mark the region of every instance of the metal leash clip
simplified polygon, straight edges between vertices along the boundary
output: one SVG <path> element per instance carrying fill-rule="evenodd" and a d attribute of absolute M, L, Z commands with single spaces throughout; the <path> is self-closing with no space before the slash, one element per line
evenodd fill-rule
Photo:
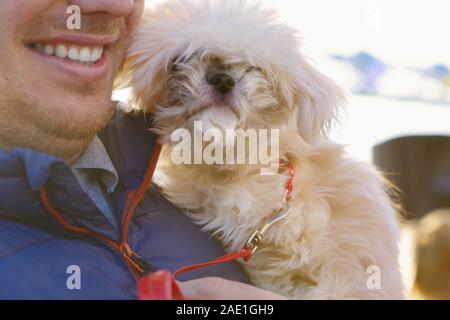
<path fill-rule="evenodd" d="M 264 236 L 267 232 L 273 225 L 287 217 L 289 213 L 289 209 L 286 205 L 284 208 L 277 209 L 274 213 L 274 216 L 267 221 L 267 222 L 261 230 L 257 230 L 253 233 L 249 239 L 246 244 L 246 248 L 250 250 L 251 250 L 251 254 L 253 255 L 259 247 L 264 237 Z"/>
<path fill-rule="evenodd" d="M 288 216 L 290 212 L 289 207 L 289 201 L 291 200 L 293 183 L 294 171 L 292 162 L 287 161 L 283 161 L 279 164 L 282 171 L 287 170 L 288 174 L 288 179 L 286 185 L 286 189 L 283 198 L 283 207 L 275 210 L 271 215 L 272 217 L 269 219 L 261 230 L 256 230 L 251 236 L 246 243 L 245 248 L 250 251 L 250 255 L 248 259 L 245 259 L 247 262 L 250 258 L 256 251 L 261 244 L 265 235 L 272 225 L 284 219 Z"/>

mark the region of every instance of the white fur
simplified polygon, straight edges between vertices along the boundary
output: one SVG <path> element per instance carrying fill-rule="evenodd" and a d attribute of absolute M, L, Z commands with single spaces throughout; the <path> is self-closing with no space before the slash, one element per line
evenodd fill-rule
<path fill-rule="evenodd" d="M 138 32 L 125 68 L 124 78 L 132 89 L 134 101 L 138 108 L 154 113 L 156 126 L 162 141 L 167 142 L 171 131 L 180 127 L 191 128 L 193 120 L 203 120 L 209 128 L 281 128 L 279 150 L 282 158 L 288 157 L 295 165 L 294 189 L 288 218 L 271 228 L 261 248 L 249 263 L 242 263 L 254 284 L 292 298 L 301 299 L 382 298 L 402 298 L 402 288 L 397 260 L 399 233 L 396 211 L 388 196 L 388 186 L 382 176 L 373 166 L 350 159 L 341 146 L 328 140 L 327 133 L 338 114 L 344 99 L 341 91 L 333 82 L 313 68 L 301 54 L 295 30 L 278 23 L 274 13 L 243 1 L 169 1 L 148 12 Z M 267 217 L 281 205 L 287 175 L 262 176 L 258 165 L 214 166 L 200 165 L 174 165 L 170 159 L 171 145 L 165 145 L 154 180 L 163 188 L 166 197 L 219 238 L 228 250 L 240 250 L 254 230 L 260 228 Z M 230 65 L 229 72 L 240 81 L 228 102 L 229 109 L 220 108 L 204 78 L 213 64 L 211 56 L 220 58 L 220 65 Z M 367 267 L 377 265 L 381 271 L 381 289 L 369 290 Z M 246 73 L 248 66 L 258 67 Z"/>

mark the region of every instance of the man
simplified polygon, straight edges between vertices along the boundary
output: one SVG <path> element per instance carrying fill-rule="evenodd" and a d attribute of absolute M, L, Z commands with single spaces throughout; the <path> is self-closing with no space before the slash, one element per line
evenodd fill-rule
<path fill-rule="evenodd" d="M 0 36 L 3 42 L 0 51 L 0 299 L 136 299 L 136 283 L 141 273 L 161 269 L 175 270 L 183 266 L 212 259 L 223 254 L 223 248 L 162 197 L 157 188 L 152 187 L 140 197 L 138 190 L 145 186 L 144 175 L 149 172 L 149 161 L 155 146 L 155 137 L 148 129 L 150 120 L 139 114 L 128 114 L 118 109 L 111 99 L 113 80 L 123 61 L 129 42 L 143 11 L 144 0 L 2 0 L 0 4 Z M 246 284 L 247 279 L 237 264 L 228 264 L 188 273 L 180 277 L 186 298 L 199 299 L 247 298 L 260 299 L 282 298 Z M 81 8 L 81 30 L 69 30 L 66 25 L 68 4 Z"/>

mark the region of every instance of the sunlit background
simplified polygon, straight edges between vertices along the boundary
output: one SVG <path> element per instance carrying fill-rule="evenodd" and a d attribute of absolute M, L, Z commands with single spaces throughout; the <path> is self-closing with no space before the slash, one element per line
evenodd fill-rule
<path fill-rule="evenodd" d="M 338 1 L 326 0 L 307 1 L 303 0 L 265 0 L 266 5 L 276 7 L 280 12 L 283 19 L 300 30 L 304 39 L 304 51 L 315 60 L 320 70 L 330 76 L 353 93 L 349 101 L 348 116 L 342 127 L 334 132 L 333 139 L 348 145 L 348 151 L 360 158 L 371 161 L 373 146 L 399 136 L 450 134 L 450 42 L 448 37 L 450 9 L 450 1 L 446 0 L 409 1 L 403 0 L 342 0 Z M 413 262 L 415 241 L 414 230 L 415 222 L 409 222 L 403 228 L 403 233 L 401 261 L 407 295 L 413 298 L 409 293 L 413 284 L 416 269 Z"/>
<path fill-rule="evenodd" d="M 411 0 L 342 0 L 338 1 L 326 0 L 307 1 L 303 0 L 265 0 L 266 5 L 276 7 L 280 12 L 283 19 L 300 30 L 304 39 L 304 50 L 317 64 L 321 71 L 332 77 L 341 85 L 354 92 L 354 96 L 350 99 L 348 118 L 341 130 L 335 133 L 335 139 L 350 146 L 349 151 L 369 161 L 372 156 L 372 147 L 377 143 L 395 136 L 422 133 L 450 133 L 450 43 L 446 34 L 449 29 L 450 1 L 446 0 L 417 1 Z M 443 76 L 437 74 L 442 69 Z"/>
<path fill-rule="evenodd" d="M 450 136 L 450 43 L 448 35 L 450 28 L 450 0 L 424 0 L 420 1 L 408 0 L 313 0 L 262 0 L 265 6 L 276 8 L 285 22 L 299 29 L 303 37 L 303 52 L 313 59 L 320 70 L 334 79 L 342 86 L 352 93 L 349 102 L 347 116 L 342 126 L 333 133 L 333 139 L 349 146 L 347 150 L 355 156 L 372 162 L 373 146 L 397 137 L 415 135 L 439 135 Z M 411 289 L 415 270 L 413 266 L 414 226 L 418 221 L 413 221 L 405 224 L 403 235 L 401 260 L 407 292 Z M 156 1 L 146 1 L 150 5 Z M 450 189 L 449 182 L 445 186 Z"/>

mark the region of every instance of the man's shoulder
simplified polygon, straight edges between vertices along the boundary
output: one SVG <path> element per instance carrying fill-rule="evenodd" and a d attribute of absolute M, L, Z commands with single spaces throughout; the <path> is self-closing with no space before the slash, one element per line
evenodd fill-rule
<path fill-rule="evenodd" d="M 137 126 L 137 128 L 148 128 L 151 126 L 152 118 L 152 114 L 147 113 L 135 108 L 124 102 L 120 101 L 115 102 L 115 108 L 111 123 L 112 124 L 130 125 Z"/>
<path fill-rule="evenodd" d="M 145 145 L 154 144 L 157 136 L 150 130 L 152 127 L 152 115 L 135 109 L 130 109 L 123 103 L 117 103 L 114 113 L 110 122 L 103 130 L 99 132 L 99 137 L 103 140 L 101 141 L 107 140 L 112 137 L 116 138 L 118 143 L 123 143 L 125 142 L 134 144 L 135 146 L 140 143 Z"/>
<path fill-rule="evenodd" d="M 124 107 L 118 106 L 115 111 L 111 121 L 98 135 L 102 141 L 107 151 L 126 187 L 134 188 L 139 178 L 144 176 L 150 159 L 157 142 L 157 137 L 155 133 L 151 131 L 152 125 L 152 118 L 150 114 L 135 110 L 129 110 Z"/>
<path fill-rule="evenodd" d="M 55 236 L 50 234 L 42 229 L 32 225 L 33 224 L 25 224 L 17 221 L 5 219 L 0 219 L 0 259 L 3 259 L 24 249 L 55 238 Z"/>

